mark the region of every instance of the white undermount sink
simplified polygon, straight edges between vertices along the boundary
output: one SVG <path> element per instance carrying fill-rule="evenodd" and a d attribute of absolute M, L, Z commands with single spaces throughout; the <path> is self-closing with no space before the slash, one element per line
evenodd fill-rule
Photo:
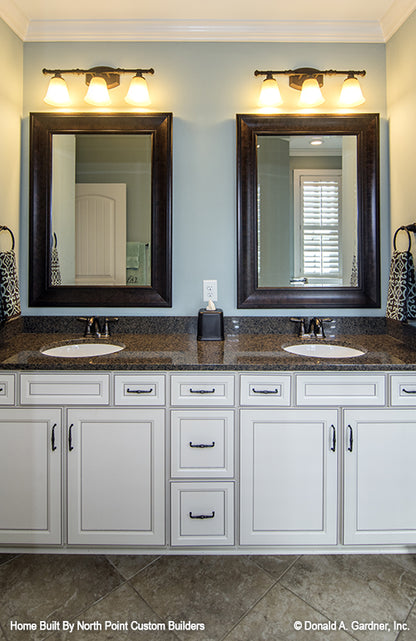
<path fill-rule="evenodd" d="M 89 343 L 81 343 L 61 345 L 53 347 L 42 349 L 40 353 L 49 356 L 64 358 L 73 358 L 90 357 L 111 354 L 123 350 L 124 346 L 106 343 Z"/>
<path fill-rule="evenodd" d="M 284 347 L 282 348 L 286 351 L 297 355 L 320 358 L 349 358 L 361 356 L 365 353 L 363 350 L 335 344 L 321 343 L 302 343 Z"/>

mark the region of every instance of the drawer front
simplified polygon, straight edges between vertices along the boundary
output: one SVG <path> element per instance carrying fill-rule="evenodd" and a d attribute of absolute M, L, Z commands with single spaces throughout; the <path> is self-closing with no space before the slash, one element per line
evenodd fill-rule
<path fill-rule="evenodd" d="M 296 377 L 296 402 L 298 406 L 349 406 L 353 405 L 376 406 L 381 406 L 385 404 L 385 375 L 364 375 L 360 374 L 336 375 L 330 375 L 300 375 Z"/>
<path fill-rule="evenodd" d="M 274 376 L 242 375 L 240 379 L 240 399 L 241 405 L 282 406 L 290 406 L 290 396 L 291 380 L 290 376 Z"/>
<path fill-rule="evenodd" d="M 230 482 L 216 482 L 184 483 L 178 482 L 171 485 L 171 507 L 172 511 L 171 526 L 171 546 L 234 545 L 234 484 Z"/>
<path fill-rule="evenodd" d="M 233 450 L 234 436 L 234 412 L 230 410 L 194 410 L 172 411 L 171 418 L 171 477 L 232 477 L 234 470 L 234 454 Z"/>
<path fill-rule="evenodd" d="M 124 406 L 140 405 L 152 406 L 165 404 L 165 377 L 162 375 L 115 375 L 114 379 L 115 391 L 115 404 Z"/>
<path fill-rule="evenodd" d="M 93 374 L 89 375 L 56 373 L 54 374 L 21 374 L 21 404 L 26 405 L 85 405 L 89 404 L 104 405 L 109 404 L 109 375 Z"/>
<path fill-rule="evenodd" d="M 400 374 L 396 375 L 391 375 L 390 379 L 391 401 L 391 405 L 396 406 L 416 406 L 416 374 Z"/>
<path fill-rule="evenodd" d="M 14 375 L 2 374 L 0 377 L 0 405 L 10 405 L 14 404 L 15 398 L 15 379 Z"/>
<path fill-rule="evenodd" d="M 172 405 L 188 406 L 231 406 L 234 402 L 234 377 L 230 375 L 227 376 L 199 375 L 174 375 L 171 379 L 171 401 Z"/>

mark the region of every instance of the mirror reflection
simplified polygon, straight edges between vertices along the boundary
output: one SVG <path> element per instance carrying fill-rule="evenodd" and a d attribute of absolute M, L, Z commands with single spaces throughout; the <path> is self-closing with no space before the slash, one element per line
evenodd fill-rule
<path fill-rule="evenodd" d="M 257 159 L 257 232 L 258 254 L 257 266 L 259 287 L 358 287 L 357 248 L 357 138 L 352 135 L 256 135 Z"/>
<path fill-rule="evenodd" d="M 79 134 L 54 134 L 52 138 L 52 200 L 51 285 L 145 286 L 151 284 L 151 228 L 152 134 L 93 134 L 83 133 Z"/>

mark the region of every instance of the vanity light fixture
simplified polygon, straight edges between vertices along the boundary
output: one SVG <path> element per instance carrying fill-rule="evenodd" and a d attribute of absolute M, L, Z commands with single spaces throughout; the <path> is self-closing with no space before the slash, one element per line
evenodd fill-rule
<path fill-rule="evenodd" d="M 104 106 L 112 104 L 108 90 L 120 85 L 120 74 L 135 74 L 130 83 L 129 89 L 125 99 L 127 103 L 137 106 L 145 106 L 150 104 L 149 94 L 146 81 L 142 74 L 154 74 L 154 69 L 131 69 L 104 67 L 96 67 L 89 69 L 73 69 L 55 70 L 43 69 L 43 75 L 52 75 L 44 101 L 48 104 L 59 107 L 68 106 L 71 102 L 67 85 L 62 74 L 85 75 L 85 81 L 88 86 L 88 90 L 85 99 L 87 103 L 98 106 Z"/>
<path fill-rule="evenodd" d="M 280 94 L 274 75 L 285 75 L 289 76 L 289 86 L 301 92 L 299 103 L 300 107 L 314 107 L 323 103 L 325 99 L 321 91 L 323 84 L 323 79 L 325 75 L 343 75 L 347 77 L 343 85 L 340 97 L 340 105 L 347 107 L 357 106 L 365 101 L 359 82 L 356 76 L 365 76 L 366 70 L 352 71 L 325 70 L 321 71 L 313 68 L 301 68 L 293 70 L 255 70 L 254 76 L 267 76 L 262 84 L 259 102 L 259 106 L 277 106 L 283 103 Z M 263 93 L 268 96 L 268 102 L 264 102 Z M 274 87 L 278 89 L 274 94 L 271 89 Z"/>

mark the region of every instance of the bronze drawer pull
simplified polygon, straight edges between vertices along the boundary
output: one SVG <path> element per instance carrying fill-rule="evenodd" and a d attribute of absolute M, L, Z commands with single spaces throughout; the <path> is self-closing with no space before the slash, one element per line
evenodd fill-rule
<path fill-rule="evenodd" d="M 214 518 L 215 514 L 215 511 L 212 511 L 211 515 L 203 515 L 205 514 L 197 515 L 193 515 L 192 512 L 189 512 L 189 517 L 192 519 L 209 519 Z"/>
<path fill-rule="evenodd" d="M 332 452 L 335 452 L 336 450 L 336 429 L 334 425 L 331 425 L 332 435 L 332 444 L 330 448 Z"/>
<path fill-rule="evenodd" d="M 141 389 L 136 389 L 138 390 L 127 388 L 127 393 L 132 394 L 148 394 L 152 392 L 153 391 L 152 388 L 148 389 L 149 390 Z"/>
<path fill-rule="evenodd" d="M 252 388 L 252 392 L 256 394 L 276 394 L 278 393 L 278 389 L 276 388 L 273 390 L 269 390 L 265 389 L 263 390 L 259 390 Z"/>
<path fill-rule="evenodd" d="M 190 393 L 195 394 L 210 394 L 215 393 L 215 388 L 214 388 L 211 390 L 197 389 L 197 390 L 190 388 Z"/>
<path fill-rule="evenodd" d="M 73 451 L 74 448 L 72 440 L 72 430 L 74 426 L 73 422 L 69 427 L 69 433 L 68 437 L 69 451 Z"/>
<path fill-rule="evenodd" d="M 416 394 L 416 390 L 408 390 L 404 388 L 402 388 L 402 391 L 407 394 Z"/>
<path fill-rule="evenodd" d="M 52 451 L 55 451 L 57 448 L 55 440 L 55 429 L 57 426 L 56 422 L 52 427 L 51 436 L 51 447 Z"/>
<path fill-rule="evenodd" d="M 192 448 L 211 448 L 215 446 L 215 442 L 213 440 L 212 444 L 194 444 L 191 442 L 189 442 L 189 446 Z"/>

